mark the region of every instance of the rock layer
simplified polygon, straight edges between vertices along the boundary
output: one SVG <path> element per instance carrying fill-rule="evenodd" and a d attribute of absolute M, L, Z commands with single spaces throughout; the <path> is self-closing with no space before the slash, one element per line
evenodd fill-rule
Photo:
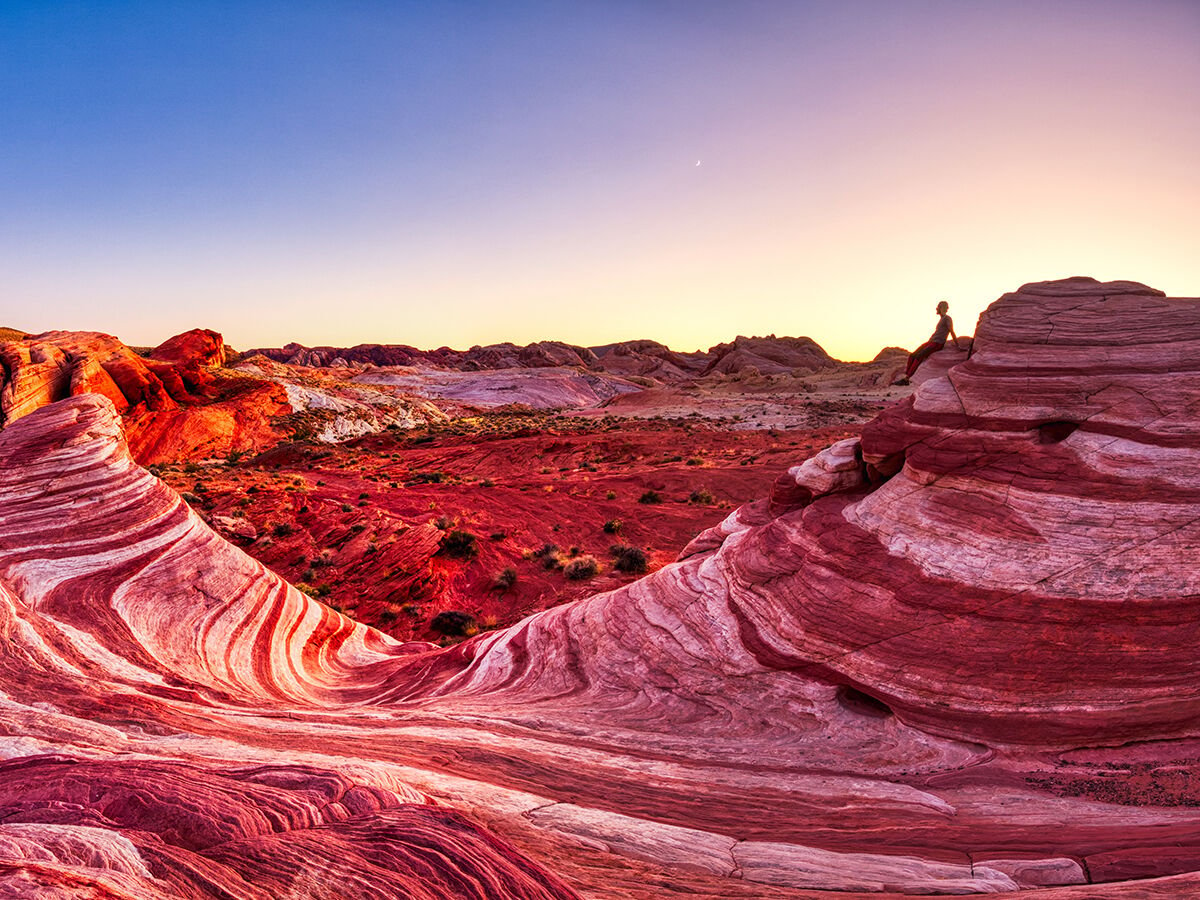
<path fill-rule="evenodd" d="M 1028 286 L 999 300 L 982 316 L 973 354 L 870 424 L 858 445 L 843 442 L 790 470 L 767 500 L 740 508 L 652 576 L 450 648 L 398 643 L 318 605 L 212 534 L 169 490 L 130 461 L 111 402 L 89 394 L 33 412 L 0 433 L 0 725 L 6 757 L 0 793 L 0 885 L 11 890 L 41 878 L 64 896 L 79 882 L 146 896 L 194 896 L 202 883 L 247 898 L 286 889 L 307 897 L 366 872 L 379 896 L 400 895 L 436 871 L 438 896 L 572 896 L 554 869 L 594 897 L 811 897 L 809 891 L 931 893 L 1016 891 L 1047 898 L 1192 896 L 1200 890 L 1200 709 L 1197 699 L 1200 505 L 1193 472 L 1200 455 L 1200 300 L 1169 300 L 1141 285 L 1074 280 Z M 486 830 L 428 800 L 455 806 Z"/>

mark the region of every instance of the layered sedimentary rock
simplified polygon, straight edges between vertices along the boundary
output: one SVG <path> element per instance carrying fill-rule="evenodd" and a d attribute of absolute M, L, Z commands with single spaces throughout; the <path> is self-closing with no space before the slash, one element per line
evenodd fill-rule
<path fill-rule="evenodd" d="M 0 434 L 0 683 L 4 757 L 0 774 L 0 894 L 7 896 L 220 896 L 248 898 L 354 896 L 410 898 L 573 897 L 571 889 L 508 845 L 401 780 L 392 768 L 330 755 L 315 765 L 299 745 L 281 752 L 239 744 L 241 737 L 272 719 L 338 708 L 378 689 L 372 672 L 413 651 L 308 599 L 211 532 L 173 492 L 131 462 L 112 403 L 94 394 L 40 409 Z"/>
<path fill-rule="evenodd" d="M 484 408 L 517 404 L 535 409 L 586 408 L 597 406 L 619 394 L 637 392 L 639 387 L 620 378 L 568 368 L 536 367 L 534 371 L 506 367 L 496 371 L 464 372 L 442 371 L 428 369 L 404 372 L 365 372 L 355 377 L 357 383 L 392 386 L 401 390 Z"/>
<path fill-rule="evenodd" d="M 12 422 L 49 403 L 77 394 L 98 393 L 110 399 L 122 414 L 137 406 L 150 411 L 177 408 L 176 399 L 170 396 L 158 375 L 135 353 L 112 336 L 90 332 L 49 332 L 44 334 L 0 345 L 0 357 L 4 379 L 0 389 L 0 422 Z"/>
<path fill-rule="evenodd" d="M 422 350 L 406 345 L 363 344 L 348 348 L 337 348 L 328 346 L 306 347 L 297 343 L 290 343 L 281 348 L 262 348 L 250 351 L 278 362 L 310 367 L 324 367 L 353 365 L 390 366 L 431 365 L 468 371 L 485 369 L 522 368 L 543 368 L 563 366 L 591 366 L 597 359 L 589 349 L 554 341 L 544 341 L 522 346 L 506 343 L 473 347 L 465 352 L 444 347 L 434 350 Z"/>
<path fill-rule="evenodd" d="M 146 464 L 177 459 L 224 455 L 233 450 L 259 449 L 280 439 L 271 419 L 291 411 L 281 388 L 267 382 L 236 377 L 214 370 L 226 359 L 223 339 L 215 332 L 197 329 L 174 337 L 142 357 L 111 335 L 93 332 L 50 332 L 0 344 L 0 424 L 9 424 L 43 406 L 71 396 L 95 392 L 108 398 L 126 421 L 128 439 L 138 460 Z"/>
<path fill-rule="evenodd" d="M 0 432 L 0 711 L 7 762 L 0 792 L 0 886 L 112 884 L 138 896 L 180 896 L 217 884 L 230 895 L 315 894 L 350 877 L 370 878 L 376 896 L 400 895 L 434 869 L 442 896 L 571 896 L 559 875 L 596 897 L 801 897 L 812 891 L 942 893 L 1028 889 L 1030 898 L 1174 897 L 1200 894 L 1200 701 L 1197 697 L 1200 523 L 1200 300 L 1169 300 L 1141 285 L 1074 280 L 1029 286 L 996 302 L 982 317 L 973 353 L 871 424 L 858 444 L 843 442 L 792 469 L 771 498 L 742 508 L 692 542 L 679 561 L 634 584 L 555 609 L 451 648 L 397 643 L 319 606 L 213 535 L 170 491 L 130 461 L 110 402 L 90 395 L 41 409 Z M 47 768 L 66 760 L 95 791 L 75 791 Z M 181 824 L 154 809 L 188 809 Z"/>
<path fill-rule="evenodd" d="M 152 350 L 150 356 L 154 359 L 194 368 L 205 366 L 224 366 L 227 360 L 227 352 L 222 335 L 209 329 L 194 329 L 171 338 Z"/>
<path fill-rule="evenodd" d="M 295 342 L 280 348 L 265 348 L 249 351 L 278 362 L 308 367 L 361 366 L 429 366 L 466 371 L 530 368 L 577 367 L 605 371 L 617 375 L 641 375 L 670 381 L 712 373 L 729 374 L 750 370 L 763 373 L 822 370 L 838 364 L 818 344 L 808 337 L 737 337 L 734 341 L 691 353 L 676 352 L 658 342 L 647 340 L 626 341 L 586 348 L 555 341 L 544 341 L 522 346 L 506 343 L 474 347 L 464 351 L 447 348 L 424 350 L 405 345 L 366 344 L 348 348 L 306 347 Z"/>
<path fill-rule="evenodd" d="M 795 370 L 814 371 L 835 366 L 836 362 L 814 341 L 808 337 L 794 338 L 777 338 L 772 335 L 767 337 L 737 337 L 732 343 L 717 345 L 709 350 L 710 361 L 705 370 L 705 374 L 714 373 L 728 374 L 752 369 L 762 374 L 791 372 Z"/>

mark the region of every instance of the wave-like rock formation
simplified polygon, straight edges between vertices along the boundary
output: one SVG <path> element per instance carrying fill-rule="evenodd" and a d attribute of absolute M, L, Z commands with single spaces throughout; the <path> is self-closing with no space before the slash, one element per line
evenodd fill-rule
<path fill-rule="evenodd" d="M 0 896 L 219 897 L 249 898 L 355 896 L 410 898 L 574 897 L 570 888 L 506 844 L 404 782 L 391 766 L 354 761 L 310 739 L 307 752 L 267 723 L 312 714 L 311 729 L 322 730 L 320 710 L 341 709 L 343 720 L 354 720 L 356 700 L 379 692 L 376 673 L 412 650 L 318 605 L 215 535 L 173 492 L 131 461 L 111 401 L 87 395 L 37 410 L 0 434 L 0 677 L 3 762 L 0 766 Z M 242 743 L 255 730 L 269 741 Z"/>
<path fill-rule="evenodd" d="M 1197 699 L 1200 550 L 1200 300 L 1171 300 L 1141 285 L 1074 279 L 1028 286 L 999 300 L 982 316 L 972 357 L 931 379 L 862 434 L 794 467 L 766 500 L 742 508 L 692 542 L 677 562 L 632 585 L 558 608 L 451 648 L 398 643 L 318 605 L 218 538 L 163 485 L 131 462 L 110 401 L 88 394 L 32 412 L 0 433 L 0 772 L 0 892 L 71 896 L 357 896 L 721 898 L 1016 891 L 1056 899 L 1200 896 L 1200 704 Z"/>

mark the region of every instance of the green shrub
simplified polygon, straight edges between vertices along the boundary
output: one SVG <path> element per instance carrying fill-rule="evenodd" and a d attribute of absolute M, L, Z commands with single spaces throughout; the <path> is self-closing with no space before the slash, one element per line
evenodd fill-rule
<path fill-rule="evenodd" d="M 605 522 L 603 526 L 603 531 L 607 534 L 615 535 L 619 533 L 622 527 L 622 521 L 619 519 L 612 519 Z"/>
<path fill-rule="evenodd" d="M 642 504 L 658 504 L 662 502 L 662 497 L 660 493 L 654 490 L 646 490 L 639 498 L 638 502 Z"/>
<path fill-rule="evenodd" d="M 518 576 L 516 570 L 511 567 L 507 567 L 494 577 L 494 587 L 499 590 L 506 590 L 512 587 L 516 583 Z"/>
<path fill-rule="evenodd" d="M 698 489 L 692 491 L 689 497 L 689 503 L 705 505 L 712 505 L 715 501 L 714 495 L 706 489 Z"/>

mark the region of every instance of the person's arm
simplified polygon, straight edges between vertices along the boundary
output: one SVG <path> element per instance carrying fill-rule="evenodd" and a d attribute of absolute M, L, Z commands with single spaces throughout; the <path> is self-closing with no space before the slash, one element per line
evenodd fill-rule
<path fill-rule="evenodd" d="M 948 317 L 949 321 L 949 334 L 954 344 L 955 350 L 960 349 L 959 345 L 958 338 L 954 330 L 952 318 Z"/>

